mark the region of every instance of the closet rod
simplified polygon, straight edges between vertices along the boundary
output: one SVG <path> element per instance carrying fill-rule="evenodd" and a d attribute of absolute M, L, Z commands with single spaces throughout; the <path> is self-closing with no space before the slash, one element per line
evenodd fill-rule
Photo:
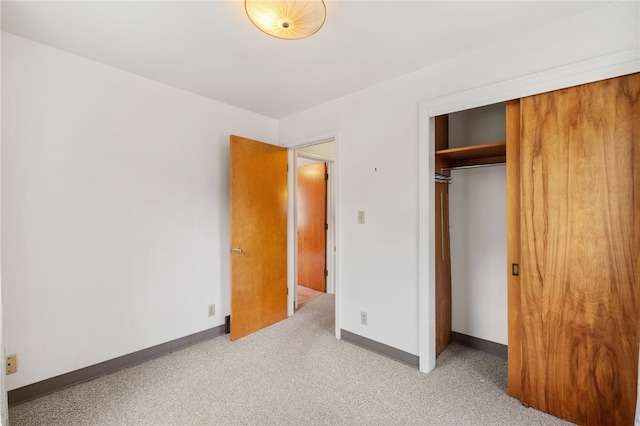
<path fill-rule="evenodd" d="M 441 168 L 441 173 L 445 171 L 453 170 L 470 169 L 488 167 L 496 166 L 501 165 L 506 165 L 506 162 L 502 162 L 498 163 L 485 164 L 473 165 L 465 166 L 449 167 L 445 167 Z"/>

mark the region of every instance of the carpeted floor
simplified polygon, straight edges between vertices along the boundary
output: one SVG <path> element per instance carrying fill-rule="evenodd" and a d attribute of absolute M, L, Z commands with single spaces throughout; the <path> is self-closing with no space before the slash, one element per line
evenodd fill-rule
<path fill-rule="evenodd" d="M 304 303 L 293 317 L 232 343 L 225 335 L 145 363 L 9 408 L 11 426 L 28 425 L 230 425 L 241 424 L 274 425 L 557 425 L 566 423 L 554 417 L 522 405 L 506 393 L 506 360 L 453 344 L 438 358 L 436 370 L 428 374 L 362 348 L 334 339 L 334 296 L 327 294 Z"/>

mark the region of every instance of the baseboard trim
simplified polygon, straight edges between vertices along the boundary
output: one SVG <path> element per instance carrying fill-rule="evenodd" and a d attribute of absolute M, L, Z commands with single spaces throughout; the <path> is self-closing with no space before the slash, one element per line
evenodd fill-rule
<path fill-rule="evenodd" d="M 341 336 L 341 340 L 348 342 L 388 357 L 416 368 L 419 368 L 419 356 L 411 354 L 390 346 L 381 343 L 361 336 L 342 329 L 340 330 Z"/>
<path fill-rule="evenodd" d="M 77 384 L 150 360 L 207 340 L 223 335 L 225 326 L 220 326 L 209 329 L 148 348 L 61 375 L 12 390 L 8 392 L 8 406 L 16 405 Z"/>
<path fill-rule="evenodd" d="M 456 332 L 452 332 L 452 341 L 462 345 L 498 356 L 507 360 L 508 346 L 494 342 L 471 336 Z"/>

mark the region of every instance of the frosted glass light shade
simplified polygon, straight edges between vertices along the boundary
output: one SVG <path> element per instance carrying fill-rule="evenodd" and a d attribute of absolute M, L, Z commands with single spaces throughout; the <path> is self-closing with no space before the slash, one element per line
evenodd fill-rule
<path fill-rule="evenodd" d="M 245 10 L 252 23 L 259 29 L 267 34 L 280 39 L 294 40 L 308 37 L 316 33 L 324 24 L 326 17 L 326 8 L 323 0 L 307 1 L 285 0 L 276 1 L 256 0 L 245 0 Z"/>

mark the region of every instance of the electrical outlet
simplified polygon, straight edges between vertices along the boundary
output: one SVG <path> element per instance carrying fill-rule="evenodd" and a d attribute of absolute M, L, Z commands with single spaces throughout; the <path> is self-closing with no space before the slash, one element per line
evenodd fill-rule
<path fill-rule="evenodd" d="M 358 211 L 358 224 L 364 224 L 365 222 L 365 212 L 363 211 Z"/>
<path fill-rule="evenodd" d="M 360 312 L 360 321 L 362 325 L 366 325 L 368 324 L 367 313 L 365 312 Z"/>
<path fill-rule="evenodd" d="M 6 357 L 6 375 L 12 374 L 17 372 L 18 370 L 17 354 L 13 354 Z"/>
<path fill-rule="evenodd" d="M 208 306 L 208 316 L 211 317 L 215 316 L 215 304 L 212 304 Z"/>

